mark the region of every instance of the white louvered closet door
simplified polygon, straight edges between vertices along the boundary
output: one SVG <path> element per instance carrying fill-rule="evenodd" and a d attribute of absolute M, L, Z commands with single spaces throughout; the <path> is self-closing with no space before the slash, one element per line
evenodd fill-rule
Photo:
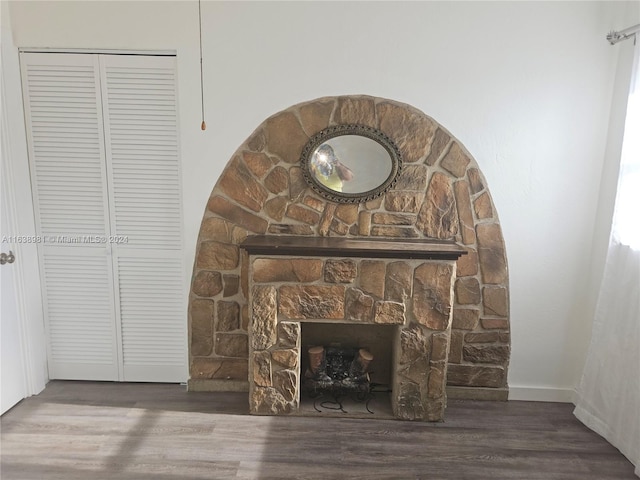
<path fill-rule="evenodd" d="M 177 382 L 186 379 L 186 329 L 182 273 L 181 206 L 174 57 L 22 53 L 21 58 L 32 177 L 38 231 L 42 238 L 39 247 L 45 300 L 50 378 L 70 379 Z"/>

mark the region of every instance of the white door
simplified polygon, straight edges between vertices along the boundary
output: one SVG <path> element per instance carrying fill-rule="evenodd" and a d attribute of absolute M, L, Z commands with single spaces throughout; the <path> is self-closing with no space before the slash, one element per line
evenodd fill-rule
<path fill-rule="evenodd" d="M 0 266 L 0 366 L 1 370 L 0 401 L 0 414 L 4 413 L 21 400 L 27 396 L 26 377 L 25 373 L 24 356 L 16 298 L 14 269 L 15 265 L 14 261 Z M 16 253 L 15 244 L 10 238 L 14 233 L 9 227 L 9 218 L 10 210 L 5 186 L 6 174 L 2 171 L 2 204 L 0 234 L 2 238 L 1 248 L 3 254 Z"/>
<path fill-rule="evenodd" d="M 186 328 L 182 274 L 181 199 L 174 57 L 22 53 L 21 63 L 36 216 L 41 240 L 39 249 L 43 286 L 51 378 L 136 381 L 184 381 L 186 377 Z"/>

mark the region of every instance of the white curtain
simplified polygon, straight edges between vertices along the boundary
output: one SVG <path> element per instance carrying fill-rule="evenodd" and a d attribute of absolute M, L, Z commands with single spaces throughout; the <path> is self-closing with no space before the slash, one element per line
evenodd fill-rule
<path fill-rule="evenodd" d="M 587 426 L 601 435 L 622 452 L 636 466 L 635 473 L 640 477 L 640 71 L 640 39 L 638 39 L 634 52 L 634 66 L 626 117 L 616 204 L 609 247 L 593 325 L 592 337 L 582 378 L 578 388 L 575 415 Z"/>

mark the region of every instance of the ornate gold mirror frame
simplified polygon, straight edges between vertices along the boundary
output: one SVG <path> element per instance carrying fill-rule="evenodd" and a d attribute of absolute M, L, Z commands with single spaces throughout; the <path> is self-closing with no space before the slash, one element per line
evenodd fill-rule
<path fill-rule="evenodd" d="M 356 124 L 345 124 L 326 128 L 312 137 L 303 149 L 301 157 L 301 165 L 304 178 L 313 190 L 329 200 L 340 203 L 358 203 L 365 202 L 380 196 L 394 185 L 402 167 L 401 155 L 396 145 L 387 135 L 375 128 Z"/>

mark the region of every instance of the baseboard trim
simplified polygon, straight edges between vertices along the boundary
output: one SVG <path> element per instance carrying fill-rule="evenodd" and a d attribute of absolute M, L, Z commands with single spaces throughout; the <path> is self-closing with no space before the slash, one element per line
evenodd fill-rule
<path fill-rule="evenodd" d="M 509 387 L 498 388 L 478 387 L 446 386 L 447 399 L 464 400 L 477 400 L 500 401 L 507 401 L 509 394 Z"/>
<path fill-rule="evenodd" d="M 510 386 L 509 393 L 509 400 L 546 402 L 575 403 L 575 390 L 570 388 L 536 387 L 524 387 Z"/>
<path fill-rule="evenodd" d="M 189 379 L 187 385 L 187 390 L 190 392 L 249 392 L 249 381 L 231 380 L 194 379 Z"/>

